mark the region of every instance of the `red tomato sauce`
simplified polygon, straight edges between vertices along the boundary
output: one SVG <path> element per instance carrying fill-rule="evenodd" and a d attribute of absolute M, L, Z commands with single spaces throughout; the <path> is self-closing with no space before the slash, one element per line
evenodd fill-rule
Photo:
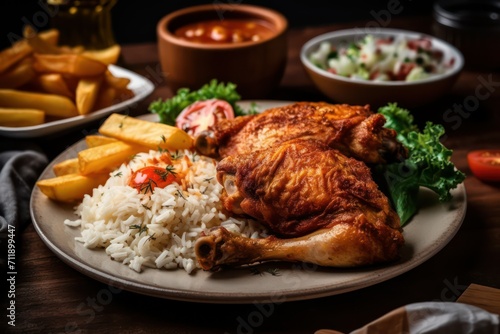
<path fill-rule="evenodd" d="M 210 20 L 189 24 L 180 28 L 175 31 L 175 35 L 179 37 L 193 42 L 213 44 L 235 43 L 239 43 L 252 41 L 256 42 L 265 39 L 271 35 L 273 31 L 269 24 L 264 21 L 249 19 L 225 19 L 223 20 Z"/>

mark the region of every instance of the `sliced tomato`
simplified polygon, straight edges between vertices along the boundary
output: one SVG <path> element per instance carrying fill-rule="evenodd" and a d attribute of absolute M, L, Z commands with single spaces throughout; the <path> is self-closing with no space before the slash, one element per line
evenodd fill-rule
<path fill-rule="evenodd" d="M 425 50 L 430 50 L 432 46 L 432 41 L 428 38 L 422 37 L 422 38 L 411 40 L 410 39 L 407 43 L 408 48 L 412 50 L 416 50 L 420 49 Z"/>
<path fill-rule="evenodd" d="M 393 43 L 394 42 L 394 38 L 392 37 L 388 37 L 386 38 L 379 38 L 375 40 L 375 43 L 378 47 L 378 45 L 389 45 Z"/>
<path fill-rule="evenodd" d="M 411 71 L 416 65 L 413 63 L 402 63 L 399 68 L 397 73 L 394 73 L 394 80 L 405 80 L 408 75 Z"/>
<path fill-rule="evenodd" d="M 156 187 L 163 188 L 172 183 L 176 180 L 176 174 L 172 164 L 165 167 L 147 166 L 139 169 L 132 174 L 129 183 L 130 186 L 134 188 L 140 193 L 152 193 Z"/>
<path fill-rule="evenodd" d="M 381 74 L 379 70 L 375 70 L 377 71 L 372 72 L 369 77 L 370 80 L 374 80 L 378 78 Z"/>
<path fill-rule="evenodd" d="M 181 129 L 182 129 L 192 136 L 196 136 L 203 131 L 209 129 L 215 125 L 220 121 L 224 119 L 234 119 L 234 111 L 231 105 L 227 101 L 216 99 L 211 99 L 209 100 L 199 101 L 190 105 L 183 110 L 176 119 L 176 126 Z"/>
<path fill-rule="evenodd" d="M 473 174 L 479 179 L 486 181 L 500 181 L 500 149 L 498 150 L 478 150 L 468 153 L 467 158 L 469 166 Z"/>

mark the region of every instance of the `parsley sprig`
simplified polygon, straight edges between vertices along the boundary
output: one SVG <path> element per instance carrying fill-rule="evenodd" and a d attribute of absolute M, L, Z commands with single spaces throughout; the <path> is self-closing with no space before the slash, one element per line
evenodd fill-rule
<path fill-rule="evenodd" d="M 169 175 L 173 175 L 174 176 L 177 174 L 173 165 L 167 165 L 164 170 L 160 169 L 155 169 L 155 174 L 156 174 L 160 177 L 162 181 L 166 181 L 166 180 Z"/>
<path fill-rule="evenodd" d="M 171 174 L 174 178 L 176 176 L 175 167 L 172 165 L 168 165 L 163 169 L 154 169 L 154 173 L 159 176 L 159 177 L 162 181 L 166 181 Z M 151 178 L 147 178 L 149 179 L 140 185 L 139 192 L 144 194 L 151 193 L 152 193 L 154 189 L 158 184 L 156 181 Z"/>

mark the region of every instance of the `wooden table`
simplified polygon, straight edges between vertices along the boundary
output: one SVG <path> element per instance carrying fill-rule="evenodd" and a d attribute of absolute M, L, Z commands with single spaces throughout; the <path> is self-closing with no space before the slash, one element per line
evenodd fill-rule
<path fill-rule="evenodd" d="M 483 183 L 471 175 L 465 156 L 470 150 L 484 148 L 500 148 L 500 88 L 493 86 L 490 97 L 480 101 L 479 107 L 471 113 L 470 117 L 461 119 L 461 124 L 444 122 L 443 113 L 456 104 L 463 104 L 468 96 L 473 96 L 482 79 L 500 83 L 500 73 L 465 71 L 450 94 L 431 105 L 413 110 L 419 123 L 430 120 L 444 124 L 447 130 L 446 145 L 454 150 L 452 159 L 458 168 L 467 174 L 466 183 L 468 208 L 466 217 L 458 233 L 444 249 L 423 264 L 404 274 L 374 286 L 339 295 L 317 299 L 284 303 L 275 306 L 252 331 L 238 326 L 260 311 L 255 305 L 215 305 L 175 301 L 146 296 L 124 291 L 117 291 L 76 271 L 65 264 L 46 247 L 31 225 L 21 232 L 17 250 L 18 274 L 16 284 L 16 326 L 8 331 L 32 333 L 157 333 L 312 333 L 319 328 L 330 328 L 348 332 L 396 308 L 410 303 L 426 301 L 455 301 L 472 282 L 500 289 L 500 185 Z M 310 38 L 321 33 L 347 27 L 363 27 L 364 23 L 352 23 L 291 30 L 289 34 L 289 57 L 285 75 L 279 88 L 268 98 L 285 100 L 325 100 L 312 85 L 299 61 L 299 51 L 302 44 Z M 150 101 L 172 95 L 158 67 L 156 46 L 152 44 L 123 46 L 122 65 L 150 78 L 156 86 L 155 92 L 132 112 L 139 114 L 146 113 Z M 14 140 L 2 138 L 2 146 L 30 147 L 35 144 L 42 148 L 51 159 L 67 147 L 98 127 L 96 123 L 74 131 L 37 140 Z M 429 32 L 429 18 L 393 18 L 390 26 Z M 7 324 L 4 315 L 0 327 Z"/>

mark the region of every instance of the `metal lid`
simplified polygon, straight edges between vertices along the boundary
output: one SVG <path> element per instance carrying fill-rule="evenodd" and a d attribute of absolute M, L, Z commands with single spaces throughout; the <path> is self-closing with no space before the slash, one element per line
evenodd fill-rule
<path fill-rule="evenodd" d="M 438 22 L 444 25 L 456 28 L 500 28 L 500 1 L 490 0 L 478 0 L 474 1 L 470 0 L 439 0 L 434 5 L 434 19 Z"/>

